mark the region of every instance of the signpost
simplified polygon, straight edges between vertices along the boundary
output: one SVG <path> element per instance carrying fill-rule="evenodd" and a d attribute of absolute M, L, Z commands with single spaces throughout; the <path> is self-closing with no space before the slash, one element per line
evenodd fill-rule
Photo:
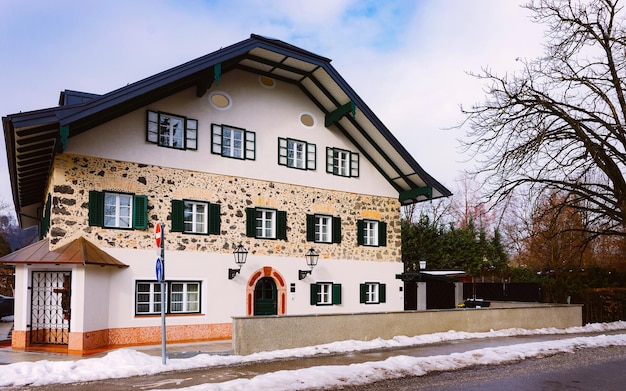
<path fill-rule="evenodd" d="M 160 252 L 156 262 L 156 278 L 159 283 L 160 281 L 161 291 L 161 317 L 162 339 L 162 364 L 166 366 L 166 324 L 165 301 L 166 290 L 165 277 L 165 263 L 164 256 L 165 258 L 164 245 L 164 223 L 157 223 L 155 227 L 155 239 L 158 253 Z"/>

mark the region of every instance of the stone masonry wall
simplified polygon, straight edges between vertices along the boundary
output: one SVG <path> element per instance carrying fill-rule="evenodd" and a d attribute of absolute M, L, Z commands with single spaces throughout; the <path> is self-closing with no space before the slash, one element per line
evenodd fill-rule
<path fill-rule="evenodd" d="M 52 197 L 51 220 L 49 235 L 52 250 L 81 236 L 101 247 L 148 249 L 154 247 L 154 225 L 160 222 L 165 222 L 166 250 L 231 253 L 240 242 L 253 254 L 279 256 L 302 256 L 313 243 L 306 241 L 306 214 L 321 213 L 342 217 L 342 242 L 338 244 L 314 244 L 315 248 L 322 258 L 401 262 L 400 204 L 397 199 L 343 192 L 192 171 L 68 154 L 59 154 L 55 159 L 50 190 Z M 88 226 L 88 198 L 90 190 L 123 192 L 148 195 L 148 208 L 149 228 L 145 230 L 108 229 Z M 188 199 L 221 204 L 221 235 L 196 235 L 170 232 L 171 203 L 172 199 Z M 245 208 L 263 206 L 287 211 L 287 240 L 263 240 L 245 237 L 246 222 Z M 387 222 L 387 247 L 366 247 L 357 245 L 356 222 L 364 217 Z"/>

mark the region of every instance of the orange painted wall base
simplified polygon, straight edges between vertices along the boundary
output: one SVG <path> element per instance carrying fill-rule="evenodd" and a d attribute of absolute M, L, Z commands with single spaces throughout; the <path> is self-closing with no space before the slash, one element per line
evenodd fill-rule
<path fill-rule="evenodd" d="M 161 326 L 153 327 L 110 329 L 86 332 L 70 332 L 69 345 L 30 345 L 30 331 L 13 330 L 11 345 L 13 350 L 33 350 L 61 352 L 66 350 L 68 354 L 81 355 L 93 354 L 122 347 L 161 344 Z M 227 340 L 232 338 L 232 324 L 227 322 L 222 324 L 194 325 L 166 326 L 166 337 L 168 343 L 174 343 L 197 342 L 219 340 Z"/>

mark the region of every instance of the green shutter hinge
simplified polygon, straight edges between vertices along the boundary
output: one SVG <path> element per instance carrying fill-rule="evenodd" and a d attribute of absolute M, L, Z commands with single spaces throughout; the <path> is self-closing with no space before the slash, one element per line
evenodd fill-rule
<path fill-rule="evenodd" d="M 66 126 L 60 126 L 59 132 L 61 148 L 64 152 L 67 148 L 69 137 L 69 126 L 65 125 Z"/>

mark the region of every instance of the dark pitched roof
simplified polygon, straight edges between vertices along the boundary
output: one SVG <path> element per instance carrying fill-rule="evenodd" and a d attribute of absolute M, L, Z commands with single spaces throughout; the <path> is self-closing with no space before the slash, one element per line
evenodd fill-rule
<path fill-rule="evenodd" d="M 68 91 L 73 99 L 64 99 L 64 103 L 81 102 L 55 108 L 11 115 L 3 118 L 3 122 L 14 201 L 19 215 L 22 208 L 43 202 L 47 176 L 55 153 L 61 151 L 62 137 L 70 137 L 187 88 L 195 87 L 197 96 L 201 97 L 220 75 L 237 68 L 297 85 L 326 116 L 327 126 L 334 125 L 349 138 L 397 191 L 402 204 L 409 204 L 429 199 L 450 196 L 451 192 L 428 174 L 421 167 L 330 64 L 331 60 L 278 40 L 251 34 L 250 38 L 103 95 L 98 95 Z"/>

